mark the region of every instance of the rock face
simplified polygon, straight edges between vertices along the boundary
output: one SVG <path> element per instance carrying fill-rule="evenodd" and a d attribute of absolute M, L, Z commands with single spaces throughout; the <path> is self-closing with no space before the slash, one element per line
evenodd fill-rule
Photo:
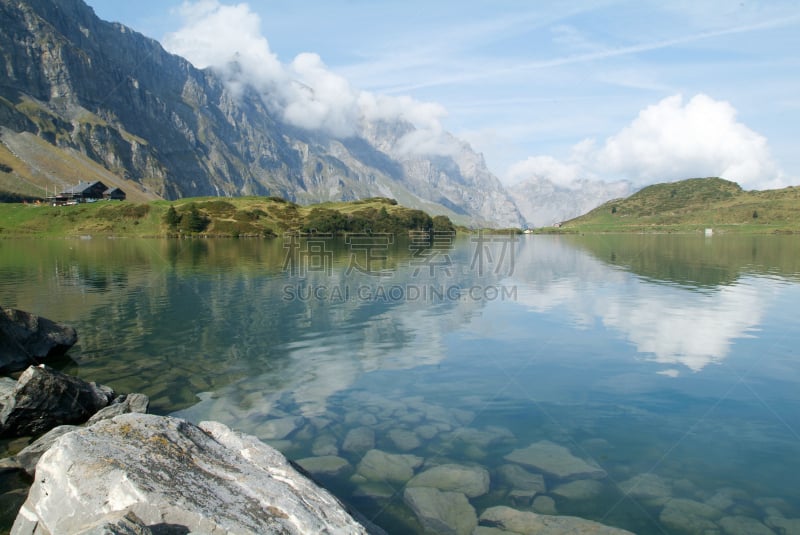
<path fill-rule="evenodd" d="M 74 328 L 62 325 L 45 318 L 26 312 L 10 308 L 0 307 L 0 373 L 7 373 L 22 370 L 32 364 L 36 364 L 43 359 L 64 354 L 77 342 L 77 335 Z"/>
<path fill-rule="evenodd" d="M 41 434 L 59 425 L 82 423 L 86 421 L 99 410 L 107 406 L 114 396 L 114 392 L 110 388 L 87 382 L 51 369 L 43 365 L 29 367 L 20 377 L 14 389 L 8 397 L 2 402 L 3 408 L 0 412 L 0 436 L 21 436 Z"/>
<path fill-rule="evenodd" d="M 566 448 L 548 441 L 540 441 L 522 449 L 518 449 L 505 456 L 506 460 L 530 467 L 560 479 L 585 479 L 589 478 L 598 479 L 606 477 L 606 472 L 593 462 L 576 457 Z"/>
<path fill-rule="evenodd" d="M 280 453 L 253 437 L 234 432 L 222 424 L 208 421 L 197 426 L 180 419 L 138 414 L 125 414 L 70 433 L 60 438 L 38 463 L 36 480 L 12 528 L 14 534 L 96 533 L 112 519 L 132 513 L 142 522 L 136 522 L 152 530 L 169 526 L 174 533 L 240 533 L 244 534 L 367 533 L 366 529 L 352 518 L 335 498 L 298 473 Z"/>
<path fill-rule="evenodd" d="M 357 131 L 342 137 L 320 130 L 306 130 L 283 122 L 284 112 L 272 94 L 262 99 L 262 92 L 234 78 L 232 69 L 196 69 L 189 61 L 165 51 L 160 44 L 120 24 L 102 21 L 80 0 L 3 0 L 0 4 L 3 31 L 0 35 L 0 70 L 4 75 L 0 91 L 0 128 L 5 142 L 22 144 L 24 136 L 36 136 L 52 146 L 51 158 L 73 150 L 114 174 L 126 188 L 138 188 L 141 194 L 175 199 L 190 196 L 276 195 L 301 203 L 380 196 L 396 198 L 401 204 L 471 222 L 504 226 L 521 224 L 520 215 L 501 183 L 488 170 L 482 157 L 461 141 L 447 140 L 453 147 L 448 156 L 398 150 L 404 139 L 415 136 L 415 126 L 401 120 L 367 122 Z"/>

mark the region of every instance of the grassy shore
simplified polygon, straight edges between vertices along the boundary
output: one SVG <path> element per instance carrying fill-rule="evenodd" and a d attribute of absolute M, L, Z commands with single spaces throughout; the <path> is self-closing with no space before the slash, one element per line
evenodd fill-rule
<path fill-rule="evenodd" d="M 400 206 L 391 199 L 380 198 L 302 206 L 274 197 L 213 198 L 190 198 L 173 201 L 152 201 L 143 203 L 104 201 L 67 206 L 58 206 L 10 203 L 0 204 L 0 238 L 25 237 L 69 237 L 92 236 L 137 237 L 202 236 L 209 237 L 271 237 L 294 231 L 306 232 L 312 230 L 332 233 L 373 231 L 378 232 L 394 232 L 415 229 L 439 229 L 454 228 L 445 216 L 431 217 L 421 211 Z"/>

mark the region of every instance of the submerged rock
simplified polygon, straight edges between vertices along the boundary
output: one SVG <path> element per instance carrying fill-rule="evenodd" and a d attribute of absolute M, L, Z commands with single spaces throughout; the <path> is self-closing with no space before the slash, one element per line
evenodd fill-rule
<path fill-rule="evenodd" d="M 718 526 L 713 520 L 720 518 L 721 512 L 713 507 L 703 503 L 692 500 L 679 498 L 675 498 L 669 500 L 663 508 L 659 517 L 661 523 L 673 530 L 695 533 L 713 532 L 718 530 Z"/>
<path fill-rule="evenodd" d="M 296 461 L 303 469 L 312 474 L 316 475 L 337 476 L 352 470 L 352 467 L 347 460 L 337 456 L 320 456 L 301 459 Z"/>
<path fill-rule="evenodd" d="M 478 524 L 476 512 L 464 494 L 456 492 L 443 492 L 437 489 L 428 487 L 414 487 L 405 489 L 404 496 L 404 501 L 414 513 L 425 528 L 431 532 L 443 535 L 470 535 Z"/>
<path fill-rule="evenodd" d="M 0 437 L 36 435 L 43 433 L 59 425 L 84 423 L 99 410 L 107 406 L 114 396 L 113 389 L 92 383 L 88 383 L 78 378 L 66 375 L 43 365 L 29 367 L 23 372 L 13 390 L 3 403 L 3 408 L 0 412 Z"/>
<path fill-rule="evenodd" d="M 357 474 L 369 481 L 391 481 L 404 483 L 412 478 L 414 474 L 414 469 L 418 468 L 423 462 L 423 458 L 408 454 L 391 454 L 376 449 L 372 449 L 366 453 L 358 465 L 357 470 Z"/>
<path fill-rule="evenodd" d="M 619 484 L 620 490 L 627 496 L 640 499 L 649 500 L 662 500 L 666 501 L 672 495 L 672 489 L 670 484 L 658 475 L 651 473 L 644 473 L 635 476 Z"/>
<path fill-rule="evenodd" d="M 77 335 L 75 329 L 24 311 L 4 307 L 0 307 L 0 373 L 6 373 L 23 370 L 30 365 L 39 363 L 43 359 L 64 354 L 77 342 Z"/>
<path fill-rule="evenodd" d="M 417 448 L 422 444 L 418 437 L 414 432 L 402 429 L 392 429 L 388 434 L 388 438 L 395 446 L 399 451 L 410 451 Z"/>
<path fill-rule="evenodd" d="M 556 515 L 557 511 L 555 501 L 552 497 L 548 496 L 537 496 L 533 501 L 532 505 L 533 511 L 540 514 L 549 515 Z"/>
<path fill-rule="evenodd" d="M 342 450 L 349 453 L 356 453 L 361 454 L 367 452 L 375 447 L 375 434 L 373 430 L 367 427 L 358 427 L 360 428 L 351 429 L 346 435 L 342 446 Z"/>
<path fill-rule="evenodd" d="M 175 533 L 239 533 L 246 534 L 277 533 L 366 533 L 366 529 L 349 515 L 338 500 L 296 471 L 280 453 L 253 437 L 238 433 L 217 422 L 205 422 L 197 426 L 180 419 L 140 414 L 125 414 L 70 433 L 60 438 L 42 457 L 37 468 L 37 477 L 12 529 L 13 534 L 54 533 L 78 533 L 102 527 L 111 513 L 134 513 L 149 528 L 169 526 Z"/>
<path fill-rule="evenodd" d="M 490 477 L 488 471 L 481 467 L 452 464 L 444 464 L 427 470 L 415 476 L 407 483 L 407 487 L 427 487 L 434 488 L 444 491 L 460 492 L 469 497 L 476 497 L 484 495 L 489 491 L 490 483 Z"/>
<path fill-rule="evenodd" d="M 725 535 L 775 535 L 775 532 L 754 518 L 742 516 L 730 516 L 722 518 L 719 522 Z"/>
<path fill-rule="evenodd" d="M 571 500 L 586 500 L 591 499 L 601 494 L 604 488 L 603 484 L 596 480 L 576 480 L 560 485 L 551 491 L 555 495 Z"/>
<path fill-rule="evenodd" d="M 523 535 L 562 535 L 566 534 L 575 535 L 633 535 L 628 531 L 604 525 L 596 522 L 575 517 L 542 515 L 536 513 L 521 511 L 509 507 L 499 506 L 487 509 L 480 517 L 480 525 L 497 528 Z"/>
<path fill-rule="evenodd" d="M 506 460 L 533 468 L 560 479 L 598 479 L 606 477 L 606 472 L 592 461 L 584 460 L 573 455 L 567 448 L 548 441 L 540 441 L 522 449 L 518 449 L 505 456 Z"/>
<path fill-rule="evenodd" d="M 536 493 L 542 493 L 546 492 L 546 485 L 542 474 L 535 474 L 515 464 L 507 464 L 500 466 L 497 470 L 497 474 L 502 482 L 513 489 L 520 490 L 534 491 Z"/>

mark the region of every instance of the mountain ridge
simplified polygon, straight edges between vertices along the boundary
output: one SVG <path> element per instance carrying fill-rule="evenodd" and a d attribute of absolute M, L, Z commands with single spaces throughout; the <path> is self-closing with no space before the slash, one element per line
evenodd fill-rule
<path fill-rule="evenodd" d="M 52 146 L 44 160 L 56 158 L 59 151 L 73 153 L 110 171 L 143 199 L 206 196 L 275 195 L 303 203 L 382 196 L 396 198 L 400 203 L 450 217 L 462 224 L 520 227 L 522 217 L 501 183 L 487 168 L 482 156 L 460 141 L 454 155 L 437 157 L 402 154 L 391 150 L 399 132 L 414 126 L 398 122 L 375 124 L 361 137 L 342 138 L 289 126 L 272 113 L 256 90 L 247 86 L 234 93 L 215 69 L 198 70 L 184 58 L 167 53 L 159 43 L 120 24 L 101 21 L 82 0 L 0 0 L 0 14 L 5 22 L 0 35 L 0 52 L 6 77 L 0 84 L 0 140 L 11 154 L 17 137 L 31 133 Z M 10 158 L 12 172 L 0 168 L 0 187 L 13 183 L 18 190 L 58 186 L 56 171 L 42 172 L 42 162 Z M 18 173 L 16 168 L 39 167 L 41 172 Z"/>

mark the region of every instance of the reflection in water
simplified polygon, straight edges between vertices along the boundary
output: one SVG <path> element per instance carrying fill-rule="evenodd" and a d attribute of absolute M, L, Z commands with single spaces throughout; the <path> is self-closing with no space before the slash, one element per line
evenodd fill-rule
<path fill-rule="evenodd" d="M 475 269 L 476 242 L 460 238 L 449 253 L 448 272 L 414 268 L 415 251 L 408 242 L 396 241 L 378 267 L 393 276 L 379 278 L 355 269 L 346 242 L 329 241 L 330 272 L 315 269 L 296 277 L 284 271 L 287 250 L 281 240 L 121 240 L 0 242 L 0 302 L 73 324 L 81 336 L 67 372 L 151 397 L 154 412 L 177 414 L 194 420 L 215 419 L 269 441 L 294 458 L 339 455 L 348 467 L 342 474 L 320 476 L 343 500 L 352 501 L 378 523 L 403 534 L 423 531 L 403 501 L 403 481 L 387 484 L 367 479 L 362 462 L 366 450 L 353 446 L 353 432 L 368 448 L 420 456 L 428 466 L 449 463 L 484 466 L 491 474 L 491 492 L 469 502 L 478 512 L 497 504 L 531 510 L 533 503 L 507 480 L 506 454 L 548 440 L 600 465 L 609 476 L 593 486 L 593 497 L 575 498 L 556 477 L 545 474 L 546 492 L 561 513 L 587 517 L 642 533 L 674 532 L 665 502 L 674 498 L 715 508 L 709 530 L 726 516 L 743 516 L 774 526 L 800 516 L 800 497 L 791 475 L 800 469 L 798 385 L 798 243 L 783 237 L 746 238 L 644 237 L 531 237 L 520 238 L 513 269 Z M 657 476 L 658 497 L 628 492 L 642 474 Z M 779 518 L 764 500 L 780 496 Z"/>

